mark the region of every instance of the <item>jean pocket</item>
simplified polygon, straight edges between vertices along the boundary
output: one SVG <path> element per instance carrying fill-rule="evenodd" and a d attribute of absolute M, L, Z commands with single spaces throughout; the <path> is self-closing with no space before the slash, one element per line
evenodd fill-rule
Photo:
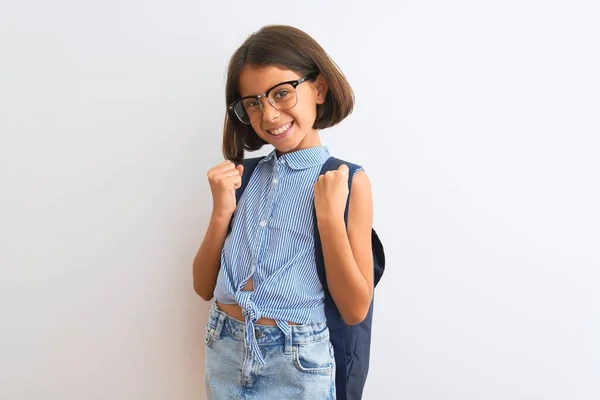
<path fill-rule="evenodd" d="M 331 345 L 329 339 L 305 345 L 293 346 L 293 357 L 296 368 L 302 372 L 323 375 L 330 375 L 333 366 L 334 360 L 331 354 Z"/>

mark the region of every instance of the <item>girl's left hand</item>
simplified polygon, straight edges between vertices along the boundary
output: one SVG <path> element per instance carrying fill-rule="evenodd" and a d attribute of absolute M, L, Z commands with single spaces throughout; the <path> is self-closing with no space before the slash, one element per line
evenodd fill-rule
<path fill-rule="evenodd" d="M 321 221 L 331 219 L 343 219 L 349 192 L 348 187 L 349 169 L 347 165 L 343 164 L 335 171 L 329 171 L 319 177 L 314 186 L 314 198 L 317 220 Z"/>

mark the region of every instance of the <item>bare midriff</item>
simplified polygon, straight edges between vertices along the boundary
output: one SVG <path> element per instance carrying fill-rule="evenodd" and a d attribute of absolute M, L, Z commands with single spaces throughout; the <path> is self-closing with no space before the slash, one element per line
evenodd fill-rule
<path fill-rule="evenodd" d="M 224 304 L 216 300 L 216 303 L 220 311 L 239 321 L 244 322 L 245 319 L 243 314 L 242 309 L 238 304 Z M 276 322 L 275 319 L 261 317 L 254 323 L 257 325 L 276 326 Z M 253 291 L 253 282 L 252 277 L 247 283 L 242 290 L 247 291 Z M 289 325 L 296 325 L 296 323 L 292 322 L 288 322 Z"/>

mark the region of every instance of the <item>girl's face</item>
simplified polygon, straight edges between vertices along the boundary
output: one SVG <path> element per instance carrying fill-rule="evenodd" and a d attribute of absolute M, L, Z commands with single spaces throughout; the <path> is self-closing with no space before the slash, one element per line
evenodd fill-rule
<path fill-rule="evenodd" d="M 316 118 L 316 105 L 324 103 L 327 91 L 327 85 L 323 77 L 319 76 L 315 81 L 305 81 L 296 87 L 297 104 L 292 108 L 287 110 L 278 110 L 264 97 L 260 99 L 263 111 L 261 117 L 251 124 L 255 132 L 264 140 L 275 147 L 277 153 L 281 154 L 321 145 L 318 131 L 312 128 Z M 239 90 L 242 97 L 263 94 L 268 90 L 282 82 L 303 78 L 294 71 L 281 69 L 273 66 L 261 67 L 246 65 L 241 71 L 239 79 Z"/>

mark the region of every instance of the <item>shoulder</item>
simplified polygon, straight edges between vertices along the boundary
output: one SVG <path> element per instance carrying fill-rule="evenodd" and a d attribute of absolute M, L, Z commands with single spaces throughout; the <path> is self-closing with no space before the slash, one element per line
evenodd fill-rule
<path fill-rule="evenodd" d="M 350 204 L 354 205 L 353 209 L 357 208 L 362 211 L 366 211 L 372 208 L 372 189 L 369 177 L 365 171 L 362 168 L 355 171 L 353 175 L 350 193 Z"/>
<path fill-rule="evenodd" d="M 371 191 L 371 183 L 369 177 L 363 168 L 354 171 L 353 177 L 352 188 L 352 192 L 366 193 L 370 195 Z"/>

